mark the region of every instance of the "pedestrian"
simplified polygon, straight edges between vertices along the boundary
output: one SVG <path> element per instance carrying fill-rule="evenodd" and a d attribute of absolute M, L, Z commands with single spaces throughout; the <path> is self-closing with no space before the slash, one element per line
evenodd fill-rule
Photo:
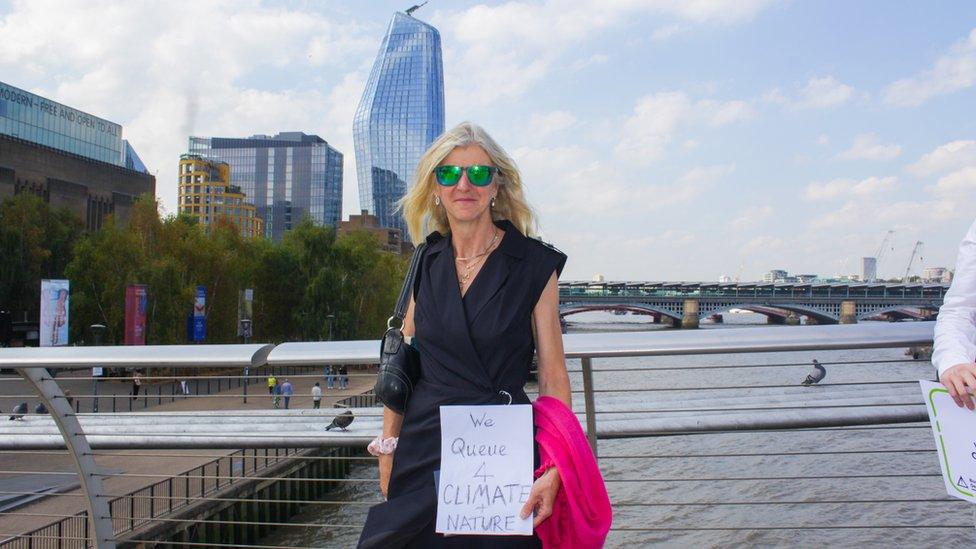
<path fill-rule="evenodd" d="M 335 381 L 334 369 L 332 365 L 327 365 L 324 369 L 325 379 L 326 377 L 327 388 L 331 390 L 334 388 L 334 379 Z"/>
<path fill-rule="evenodd" d="M 281 392 L 284 397 L 285 409 L 289 409 L 290 398 L 293 394 L 293 387 L 287 377 L 281 387 Z"/>
<path fill-rule="evenodd" d="M 319 382 L 316 382 L 312 388 L 311 392 L 313 404 L 313 409 L 319 409 L 320 407 L 322 395 L 322 390 Z"/>
<path fill-rule="evenodd" d="M 562 489 L 562 476 L 596 486 L 594 497 L 607 498 L 600 477 L 581 477 L 572 455 L 558 463 L 550 458 L 537 469 L 532 489 L 523 491 L 521 517 L 535 515 L 533 536 L 447 537 L 435 531 L 439 494 L 431 482 L 440 468 L 442 429 L 438 416 L 444 404 L 531 404 L 524 388 L 534 349 L 538 351 L 539 404 L 571 417 L 571 389 L 566 367 L 560 326 L 558 278 L 567 256 L 529 234 L 537 226 L 530 206 L 524 201 L 522 180 L 514 162 L 483 129 L 467 122 L 441 134 L 419 160 L 414 184 L 403 199 L 403 214 L 413 242 L 427 242 L 418 261 L 414 291 L 404 290 L 403 335 L 415 337 L 423 351 L 423 373 L 402 413 L 384 407 L 382 434 L 367 446 L 370 453 L 378 457 L 379 484 L 385 500 L 370 509 L 359 542 L 360 549 L 383 547 L 449 547 L 461 546 L 501 548 L 543 547 L 539 527 L 547 531 L 553 523 L 545 524 L 553 509 L 560 510 L 566 522 L 574 505 L 567 497 L 581 493 Z M 579 530 L 608 531 L 608 514 Z M 582 547 L 603 547 L 602 539 L 578 544 Z M 583 436 L 577 420 L 572 437 Z M 531 456 L 523 466 L 535 470 Z M 565 533 L 569 542 L 576 533 Z"/>
<path fill-rule="evenodd" d="M 183 395 L 189 395 L 190 393 L 187 380 L 181 378 L 180 382 L 181 390 Z"/>
<path fill-rule="evenodd" d="M 955 275 L 939 312 L 934 329 L 934 349 L 931 362 L 937 369 L 940 381 L 958 406 L 976 410 L 973 395 L 976 390 L 976 299 L 976 222 L 973 222 L 960 246 L 957 257 Z"/>
<path fill-rule="evenodd" d="M 267 384 L 269 392 L 269 394 L 273 395 L 274 393 L 274 389 L 277 383 L 277 380 L 273 374 L 272 374 L 268 376 L 267 380 Z"/>
<path fill-rule="evenodd" d="M 273 407 L 276 409 L 280 408 L 281 386 L 276 379 L 274 385 L 271 389 Z"/>
<path fill-rule="evenodd" d="M 339 365 L 339 374 L 340 378 L 339 381 L 340 385 L 340 389 L 344 390 L 348 388 L 348 371 L 346 365 Z"/>
<path fill-rule="evenodd" d="M 139 370 L 135 370 L 132 379 L 133 386 L 132 389 L 132 398 L 133 400 L 137 399 L 141 386 L 142 380 L 142 376 Z"/>
<path fill-rule="evenodd" d="M 70 389 L 64 391 L 64 396 L 66 400 L 66 401 L 70 408 L 74 409 L 74 399 L 71 391 L 70 392 Z"/>

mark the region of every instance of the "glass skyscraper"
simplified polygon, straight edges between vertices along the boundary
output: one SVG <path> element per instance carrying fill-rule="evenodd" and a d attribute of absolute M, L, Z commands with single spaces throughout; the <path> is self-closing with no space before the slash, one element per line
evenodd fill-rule
<path fill-rule="evenodd" d="M 317 223 L 337 227 L 340 220 L 342 209 L 342 171 L 343 155 L 320 137 L 299 132 L 283 132 L 274 136 L 258 135 L 247 138 L 189 137 L 189 152 L 208 159 L 221 161 L 229 164 L 231 184 L 239 187 L 257 209 L 257 216 L 264 220 L 265 236 L 279 242 L 283 234 L 307 216 Z"/>
<path fill-rule="evenodd" d="M 361 207 L 376 216 L 382 226 L 400 228 L 406 238 L 407 232 L 402 216 L 394 214 L 395 202 L 403 196 L 410 184 L 420 157 L 427 148 L 444 130 L 444 101 L 441 44 L 439 32 L 428 24 L 418 20 L 408 13 L 396 12 L 393 17 L 379 51 L 354 119 L 354 140 Z"/>

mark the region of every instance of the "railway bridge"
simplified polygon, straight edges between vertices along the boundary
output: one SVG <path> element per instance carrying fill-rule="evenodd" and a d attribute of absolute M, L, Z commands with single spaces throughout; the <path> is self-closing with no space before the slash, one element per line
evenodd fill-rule
<path fill-rule="evenodd" d="M 622 311 L 652 316 L 655 322 L 669 322 L 676 327 L 697 328 L 701 320 L 708 318 L 721 319 L 722 314 L 733 309 L 747 310 L 765 315 L 771 324 L 800 324 L 802 316 L 807 324 L 851 324 L 867 319 L 904 320 L 930 320 L 934 318 L 949 286 L 944 284 L 850 283 L 715 283 L 689 282 L 585 282 L 572 281 L 560 283 L 560 318 L 588 311 Z"/>

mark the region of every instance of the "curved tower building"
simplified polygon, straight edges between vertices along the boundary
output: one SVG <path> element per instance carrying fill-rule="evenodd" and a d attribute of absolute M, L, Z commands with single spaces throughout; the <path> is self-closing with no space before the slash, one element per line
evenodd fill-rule
<path fill-rule="evenodd" d="M 413 17 L 411 8 L 407 13 L 398 12 L 394 14 L 382 43 L 354 118 L 353 131 L 361 207 L 377 217 L 381 226 L 399 228 L 408 239 L 405 223 L 401 216 L 394 214 L 395 202 L 406 193 L 420 157 L 426 149 L 444 130 L 444 101 L 441 44 L 439 32 L 433 27 Z"/>

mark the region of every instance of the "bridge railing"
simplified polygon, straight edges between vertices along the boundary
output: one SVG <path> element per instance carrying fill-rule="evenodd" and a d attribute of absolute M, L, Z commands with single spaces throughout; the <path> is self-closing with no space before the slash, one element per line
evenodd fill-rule
<path fill-rule="evenodd" d="M 600 460 L 616 510 L 613 544 L 640 544 L 664 541 L 731 543 L 757 536 L 768 543 L 820 540 L 820 532 L 835 536 L 928 528 L 951 543 L 972 525 L 959 518 L 960 504 L 945 497 L 920 395 L 913 379 L 933 376 L 931 367 L 903 355 L 904 348 L 932 343 L 932 323 L 877 324 L 822 326 L 793 329 L 757 328 L 657 332 L 570 334 L 563 337 L 573 385 L 575 407 Z M 0 427 L 0 451 L 29 456 L 67 447 L 78 456 L 77 470 L 110 483 L 147 477 L 146 473 L 107 470 L 82 461 L 84 455 L 106 457 L 114 451 L 179 451 L 173 458 L 204 449 L 362 447 L 380 430 L 380 410 L 367 398 L 340 403 L 353 407 L 357 422 L 347 431 L 324 431 L 322 426 L 334 416 L 334 409 L 252 410 L 240 409 L 244 396 L 236 386 L 208 402 L 231 402 L 237 408 L 191 412 L 148 411 L 136 414 L 77 414 L 61 407 L 52 415 L 75 421 L 77 431 L 55 428 L 56 419 L 35 416 Z M 0 367 L 20 368 L 54 407 L 60 398 L 36 368 L 72 368 L 95 364 L 129 367 L 237 368 L 256 391 L 258 368 L 304 368 L 375 363 L 376 341 L 242 346 L 199 346 L 166 354 L 166 347 L 81 349 L 81 356 L 54 349 L 0 351 Z M 369 488 L 327 499 L 328 504 L 353 516 L 331 515 L 286 527 L 348 532 L 344 542 L 353 542 L 366 504 L 377 501 Z M 104 548 L 124 540 L 117 523 L 137 516 L 112 505 L 112 492 L 104 486 L 90 486 L 88 500 L 106 499 L 106 511 L 88 516 L 115 521 L 108 536 L 99 536 L 93 519 L 83 536 Z M 181 494 L 154 492 L 150 499 L 163 505 L 139 516 L 143 526 L 166 523 L 167 502 Z M 812 389 L 796 385 L 817 355 L 830 371 L 828 379 Z M 883 483 L 896 494 L 850 495 L 841 488 L 854 482 Z M 343 483 L 375 487 L 375 469 L 368 458 Z M 817 516 L 831 506 L 847 510 L 849 521 L 835 515 L 829 525 L 806 520 L 804 512 Z M 217 517 L 212 523 L 242 527 L 283 523 L 260 516 L 252 521 Z M 226 470 L 207 477 L 255 480 L 255 472 Z M 35 541 L 74 537 L 47 529 Z M 368 385 L 369 370 L 350 370 L 349 376 Z M 882 471 L 871 468 L 885 460 L 905 467 Z M 945 520 L 922 522 L 934 507 Z M 882 437 L 866 447 L 858 443 L 866 437 Z M 853 460 L 868 460 L 872 465 L 859 470 Z M 322 378 L 304 369 L 290 375 Z M 77 530 L 74 518 L 58 527 Z M 864 508 L 879 514 L 862 521 Z M 88 451 L 71 438 L 84 437 Z M 906 485 L 903 492 L 891 488 L 892 482 Z M 905 511 L 917 513 L 916 519 L 904 519 Z M 764 523 L 753 520 L 763 516 L 777 518 Z M 884 521 L 894 512 L 901 522 Z M 854 374 L 870 370 L 867 380 Z M 746 462 L 755 467 L 736 470 Z M 880 433 L 897 433 L 895 440 Z"/>

